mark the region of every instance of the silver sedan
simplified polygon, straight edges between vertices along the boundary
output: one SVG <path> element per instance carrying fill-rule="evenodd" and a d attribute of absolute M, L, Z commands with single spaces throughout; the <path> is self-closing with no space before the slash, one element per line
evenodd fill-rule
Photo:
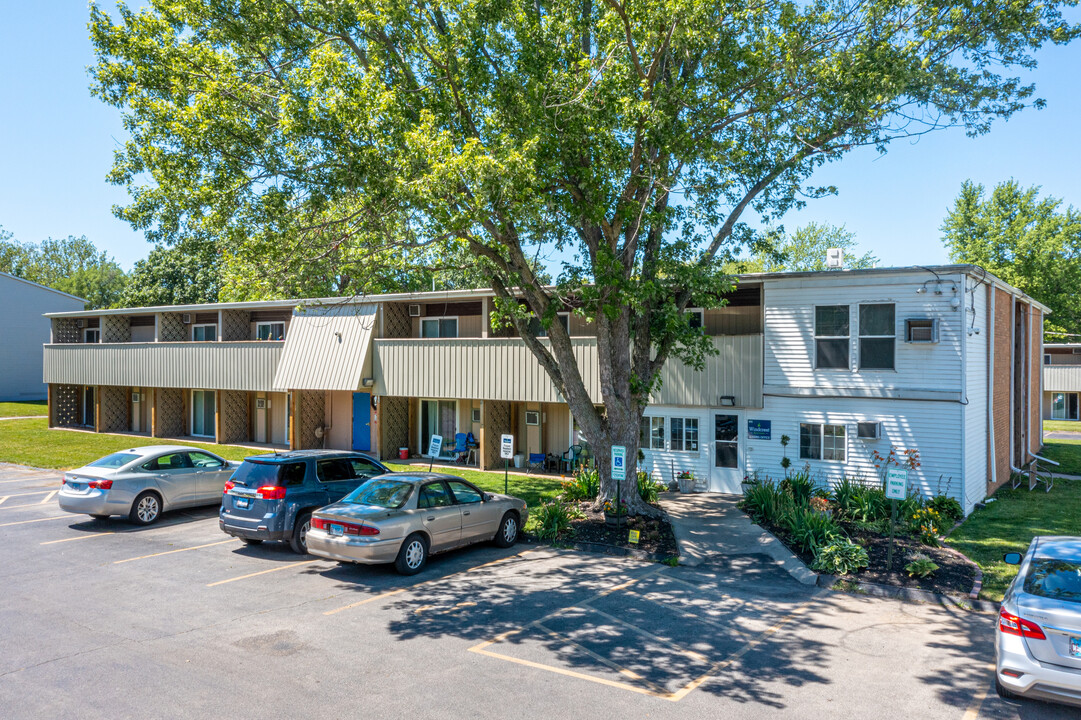
<path fill-rule="evenodd" d="M 341 561 L 369 564 L 394 563 L 399 573 L 411 575 L 421 571 L 431 554 L 474 543 L 492 541 L 500 547 L 511 547 L 527 518 L 527 504 L 518 498 L 487 493 L 459 477 L 434 473 L 399 473 L 373 478 L 339 501 L 313 513 L 307 539 L 307 550 L 311 554 Z"/>
<path fill-rule="evenodd" d="M 207 451 L 187 446 L 147 446 L 133 448 L 108 455 L 83 467 L 64 473 L 63 485 L 57 496 L 60 508 L 65 511 L 90 515 L 96 519 L 104 519 L 113 515 L 124 515 L 136 524 L 147 525 L 157 521 L 163 511 L 179 508 L 220 503 L 225 483 L 238 465 Z"/>
<path fill-rule="evenodd" d="M 1001 605 L 996 636 L 996 690 L 1005 698 L 1029 697 L 1081 706 L 1081 537 L 1041 536 L 1033 539 L 1026 554 L 1010 553 L 1004 557 L 1005 562 L 1020 565 L 1018 574 L 1007 590 Z"/>

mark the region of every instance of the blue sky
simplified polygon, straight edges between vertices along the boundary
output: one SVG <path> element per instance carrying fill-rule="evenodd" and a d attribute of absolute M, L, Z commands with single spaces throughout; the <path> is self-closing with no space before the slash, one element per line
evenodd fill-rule
<path fill-rule="evenodd" d="M 126 192 L 104 181 L 115 149 L 125 136 L 118 112 L 90 96 L 86 69 L 94 61 L 86 27 L 87 7 L 76 0 L 4 2 L 4 22 L 0 24 L 0 193 L 0 225 L 24 242 L 84 234 L 128 268 L 149 251 L 150 245 L 136 232 L 112 215 L 111 206 L 126 202 Z M 844 225 L 855 232 L 862 249 L 873 251 L 885 264 L 900 265 L 946 262 L 938 227 L 966 177 L 989 186 L 1012 177 L 1024 185 L 1042 185 L 1044 193 L 1081 206 L 1081 134 L 1076 130 L 1081 113 L 1081 42 L 1067 48 L 1046 48 L 1037 55 L 1041 67 L 1027 78 L 1037 84 L 1037 94 L 1049 103 L 1044 111 L 1024 111 L 1007 122 L 998 122 L 989 134 L 973 141 L 960 130 L 943 131 L 912 142 L 897 142 L 884 157 L 869 149 L 858 151 L 816 173 L 815 183 L 837 185 L 840 195 L 810 202 L 807 208 L 784 219 L 788 229 L 813 221 Z"/>

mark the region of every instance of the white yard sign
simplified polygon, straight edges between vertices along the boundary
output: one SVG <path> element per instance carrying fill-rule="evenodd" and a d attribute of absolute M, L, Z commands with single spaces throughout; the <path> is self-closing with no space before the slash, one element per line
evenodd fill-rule
<path fill-rule="evenodd" d="M 440 454 L 443 440 L 442 436 L 432 434 L 428 451 L 428 455 L 433 458 L 437 458 Z"/>
<path fill-rule="evenodd" d="M 511 434 L 501 434 L 500 458 L 509 460 L 513 458 L 514 450 L 514 436 Z"/>
<path fill-rule="evenodd" d="M 894 468 L 888 468 L 886 474 L 886 485 L 885 490 L 887 498 L 893 500 L 905 500 L 907 493 L 907 482 L 908 472 L 906 469 Z"/>

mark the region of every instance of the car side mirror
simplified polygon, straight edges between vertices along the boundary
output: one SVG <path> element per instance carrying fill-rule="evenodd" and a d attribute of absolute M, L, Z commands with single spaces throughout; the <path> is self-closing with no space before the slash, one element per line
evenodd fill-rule
<path fill-rule="evenodd" d="M 1023 556 L 1019 553 L 1013 552 L 1015 553 L 1006 553 L 1003 557 L 1003 562 L 1010 565 L 1020 565 Z"/>
<path fill-rule="evenodd" d="M 492 495 L 488 493 L 482 493 L 482 501 L 484 502 L 488 502 L 492 500 Z"/>

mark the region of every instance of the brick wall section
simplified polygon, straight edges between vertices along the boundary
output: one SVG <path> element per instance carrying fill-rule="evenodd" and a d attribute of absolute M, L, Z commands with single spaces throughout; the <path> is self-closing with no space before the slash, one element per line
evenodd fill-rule
<path fill-rule="evenodd" d="M 1037 307 L 1032 307 L 1031 353 L 1029 436 L 1030 451 L 1035 454 L 1039 453 L 1042 447 L 1042 428 L 1040 403 L 1042 395 L 1042 339 L 1043 319 L 1042 313 Z"/>
<path fill-rule="evenodd" d="M 178 342 L 186 340 L 187 329 L 182 320 L 182 315 L 178 313 L 161 313 L 159 317 L 159 338 L 161 342 Z"/>
<path fill-rule="evenodd" d="M 988 496 L 1008 480 L 1010 475 L 1010 424 L 1011 348 L 1013 336 L 1011 318 L 1012 296 L 996 287 L 994 305 L 993 379 L 992 408 L 994 440 L 994 457 L 992 461 L 996 472 L 994 485 L 988 477 Z"/>
<path fill-rule="evenodd" d="M 295 446 L 291 449 L 317 449 L 323 447 L 323 438 L 319 437 L 316 432 L 317 428 L 323 427 L 325 422 L 325 391 L 293 391 L 295 427 Z"/>
<path fill-rule="evenodd" d="M 383 459 L 390 459 L 397 458 L 399 447 L 409 447 L 410 443 L 409 426 L 409 403 L 408 398 L 402 397 L 380 397 L 377 413 L 380 427 L 380 449 Z"/>
<path fill-rule="evenodd" d="M 80 418 L 79 414 L 81 387 L 74 385 L 59 385 L 53 384 L 51 394 L 53 406 L 52 413 L 56 427 L 74 427 L 80 424 Z"/>
<path fill-rule="evenodd" d="M 81 341 L 81 331 L 78 326 L 78 320 L 71 318 L 54 318 L 52 321 L 52 339 L 54 343 L 61 344 L 77 343 Z"/>
<path fill-rule="evenodd" d="M 221 339 L 224 341 L 246 341 L 251 339 L 250 318 L 250 312 L 242 310 L 225 310 L 221 312 L 222 322 L 222 326 L 220 329 Z"/>

